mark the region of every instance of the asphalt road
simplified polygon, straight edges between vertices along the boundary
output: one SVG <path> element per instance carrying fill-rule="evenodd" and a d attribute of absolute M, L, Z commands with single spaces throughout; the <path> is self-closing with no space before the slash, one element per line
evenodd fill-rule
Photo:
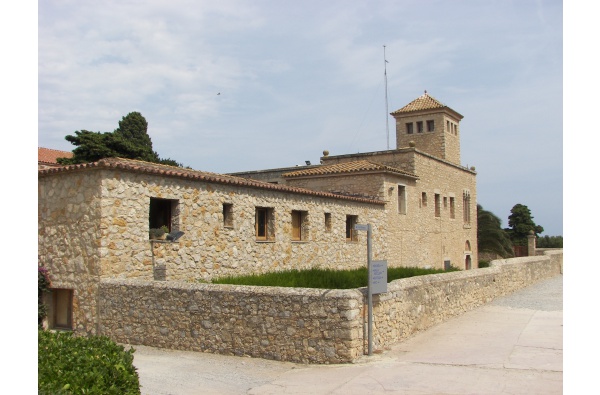
<path fill-rule="evenodd" d="M 204 353 L 167 350 L 135 345 L 134 364 L 138 369 L 142 395 L 241 394 L 344 394 L 406 394 L 410 395 L 437 394 L 539 394 L 550 395 L 563 393 L 563 275 L 554 278 L 542 281 L 508 296 L 498 298 L 492 302 L 416 335 L 381 354 L 363 357 L 354 364 L 338 365 L 306 365 L 242 357 L 226 356 Z"/>

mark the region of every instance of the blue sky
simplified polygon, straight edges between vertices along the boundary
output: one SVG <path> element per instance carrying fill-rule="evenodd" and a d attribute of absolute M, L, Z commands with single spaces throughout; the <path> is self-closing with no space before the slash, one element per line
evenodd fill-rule
<path fill-rule="evenodd" d="M 563 235 L 563 9 L 561 1 L 296 1 L 69 1 L 44 0 L 38 3 L 38 146 L 71 151 L 74 147 L 63 138 L 79 130 L 110 132 L 118 127 L 118 121 L 129 112 L 138 111 L 147 119 L 154 148 L 161 157 L 169 157 L 195 169 L 216 172 L 229 172 L 291 166 L 309 161 L 316 164 L 326 148 L 332 155 L 381 150 L 396 147 L 394 118 L 389 117 L 389 141 L 386 129 L 383 44 L 386 48 L 389 113 L 419 97 L 424 91 L 465 116 L 461 124 L 462 163 L 478 170 L 478 203 L 501 218 L 506 228 L 511 208 L 518 203 L 528 205 L 536 223 L 546 228 L 542 235 Z"/>

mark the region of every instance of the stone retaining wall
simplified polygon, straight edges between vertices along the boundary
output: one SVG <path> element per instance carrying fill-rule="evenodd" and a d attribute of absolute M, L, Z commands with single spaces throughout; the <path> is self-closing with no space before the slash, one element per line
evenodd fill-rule
<path fill-rule="evenodd" d="M 366 289 L 336 290 L 198 284 L 170 281 L 166 282 L 116 279 L 102 279 L 99 288 L 99 332 L 112 338 L 117 342 L 185 350 L 191 350 L 305 363 L 349 363 L 367 352 L 366 332 L 367 312 Z M 562 267 L 562 251 L 539 256 L 493 261 L 489 268 L 416 277 L 394 281 L 388 284 L 388 293 L 374 296 L 373 350 L 382 350 L 436 324 L 543 279 L 559 275 Z"/>

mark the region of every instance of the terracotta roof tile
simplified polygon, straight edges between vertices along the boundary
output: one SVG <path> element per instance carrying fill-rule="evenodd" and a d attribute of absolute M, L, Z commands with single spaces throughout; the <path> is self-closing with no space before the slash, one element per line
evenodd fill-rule
<path fill-rule="evenodd" d="M 447 107 L 445 105 L 436 99 L 431 96 L 425 91 L 425 93 L 405 106 L 391 113 L 392 114 L 404 113 L 423 110 L 435 109 Z"/>
<path fill-rule="evenodd" d="M 70 158 L 74 155 L 72 152 L 56 150 L 40 147 L 38 147 L 38 162 L 41 162 L 51 164 L 57 164 L 57 158 Z"/>
<path fill-rule="evenodd" d="M 309 169 L 305 169 L 283 174 L 282 177 L 290 178 L 308 176 L 314 176 L 338 174 L 350 173 L 373 172 L 386 172 L 415 178 L 419 178 L 415 175 L 393 167 L 365 160 L 357 160 L 359 161 L 345 162 L 331 165 L 321 166 Z"/>
<path fill-rule="evenodd" d="M 323 197 L 349 200 L 379 204 L 385 204 L 385 202 L 377 199 L 338 195 L 333 193 L 317 191 L 307 189 L 276 184 L 255 180 L 238 177 L 183 168 L 129 159 L 119 158 L 105 158 L 96 162 L 83 164 L 79 164 L 53 168 L 38 170 L 38 178 L 42 178 L 53 174 L 95 169 L 121 169 L 135 172 L 187 179 L 197 181 L 201 181 L 273 190 L 277 190 L 282 192 L 295 193 Z"/>

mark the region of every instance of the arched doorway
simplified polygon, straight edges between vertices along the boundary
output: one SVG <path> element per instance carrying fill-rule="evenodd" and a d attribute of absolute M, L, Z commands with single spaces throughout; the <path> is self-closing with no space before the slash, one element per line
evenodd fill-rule
<path fill-rule="evenodd" d="M 471 245 L 469 240 L 466 240 L 465 245 L 465 270 L 469 270 L 472 268 L 471 251 Z"/>

